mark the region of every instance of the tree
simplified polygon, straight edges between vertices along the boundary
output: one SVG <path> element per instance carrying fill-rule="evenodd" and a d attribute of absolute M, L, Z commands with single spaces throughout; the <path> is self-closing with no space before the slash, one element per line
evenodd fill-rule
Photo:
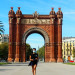
<path fill-rule="evenodd" d="M 45 47 L 44 46 L 40 48 L 38 49 L 40 50 L 37 50 L 38 55 L 41 60 L 44 59 L 45 53 Z"/>
<path fill-rule="evenodd" d="M 8 56 L 8 43 L 3 43 L 1 44 L 0 45 L 0 58 L 2 59 L 7 60 Z"/>
<path fill-rule="evenodd" d="M 5 42 L 5 43 L 0 44 L 0 59 L 7 60 L 8 56 L 8 43 Z M 26 60 L 29 60 L 29 56 L 31 55 L 32 51 L 32 49 L 29 44 L 26 44 Z"/>
<path fill-rule="evenodd" d="M 3 24 L 1 20 L 0 23 L 0 33 L 4 33 L 4 29 L 3 26 L 5 26 L 1 24 Z"/>
<path fill-rule="evenodd" d="M 28 62 L 29 58 L 30 54 L 31 56 L 32 50 L 32 49 L 30 45 L 28 44 L 26 44 L 26 59 Z"/>

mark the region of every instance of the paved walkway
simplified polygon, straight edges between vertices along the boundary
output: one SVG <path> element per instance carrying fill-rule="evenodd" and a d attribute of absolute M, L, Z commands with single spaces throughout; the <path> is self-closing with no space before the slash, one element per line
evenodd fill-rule
<path fill-rule="evenodd" d="M 37 70 L 37 71 L 36 75 L 75 75 L 75 66 L 73 65 L 68 65 L 60 63 L 38 63 Z M 12 64 L 0 66 L 0 75 L 32 75 L 32 67 L 27 65 L 29 64 L 27 63 L 23 63 L 25 64 L 21 63 L 19 64 Z"/>

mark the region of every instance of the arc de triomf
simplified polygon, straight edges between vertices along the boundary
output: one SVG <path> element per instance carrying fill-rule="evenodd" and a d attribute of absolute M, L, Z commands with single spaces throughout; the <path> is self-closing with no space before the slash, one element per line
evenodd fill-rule
<path fill-rule="evenodd" d="M 11 10 L 9 12 L 9 47 L 8 58 L 8 62 L 12 62 L 13 59 L 15 63 L 16 62 L 25 62 L 26 60 L 26 40 L 29 35 L 33 33 L 37 33 L 41 34 L 44 38 L 45 42 L 45 62 L 60 62 L 64 61 L 62 59 L 62 22 L 63 14 L 61 10 L 61 9 L 60 7 L 58 11 L 56 14 L 53 7 L 49 15 L 41 15 L 36 12 L 33 14 L 22 14 L 21 9 L 20 11 L 20 7 L 18 7 L 18 9 L 16 13 L 16 15 L 13 9 L 13 7 L 11 7 Z"/>

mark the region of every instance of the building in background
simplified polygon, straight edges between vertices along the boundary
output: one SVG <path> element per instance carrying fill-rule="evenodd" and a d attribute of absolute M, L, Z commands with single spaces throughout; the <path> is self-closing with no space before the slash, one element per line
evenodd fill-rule
<path fill-rule="evenodd" d="M 9 41 L 9 35 L 7 34 L 0 34 L 0 44 L 6 42 L 8 43 Z"/>
<path fill-rule="evenodd" d="M 63 59 L 70 60 L 74 60 L 74 53 L 73 53 L 75 49 L 75 37 L 64 37 L 62 40 L 62 53 Z"/>

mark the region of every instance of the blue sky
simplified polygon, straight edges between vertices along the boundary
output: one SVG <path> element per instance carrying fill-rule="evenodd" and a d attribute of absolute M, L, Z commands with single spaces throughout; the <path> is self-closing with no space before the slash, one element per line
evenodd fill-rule
<path fill-rule="evenodd" d="M 17 7 L 21 7 L 21 10 L 23 14 L 32 14 L 36 11 L 40 14 L 49 14 L 51 10 L 51 7 L 54 7 L 54 9 L 57 13 L 59 7 L 61 7 L 61 9 L 63 12 L 63 21 L 62 32 L 62 36 L 65 37 L 69 37 L 70 36 L 75 37 L 75 0 L 66 0 L 68 1 L 64 0 L 0 0 L 0 20 L 4 23 L 5 33 L 5 34 L 9 34 L 9 30 L 8 17 L 8 13 L 10 9 L 10 7 L 14 7 L 14 11 L 16 12 L 17 11 Z M 40 42 L 39 38 L 43 38 L 42 37 L 41 35 L 37 34 L 34 34 L 30 35 L 27 39 L 27 41 L 29 44 L 29 40 L 30 40 L 30 43 L 35 43 L 32 45 L 31 46 L 32 48 L 36 44 L 40 46 L 40 44 L 37 44 L 37 42 L 31 41 L 30 39 L 33 38 L 34 36 L 35 35 L 36 35 L 36 38 L 39 37 L 38 38 L 38 40 L 41 44 L 41 47 L 44 43 L 43 44 L 44 40 L 45 39 L 41 39 L 41 40 Z M 35 41 L 36 41 L 36 40 L 35 38 Z"/>
<path fill-rule="evenodd" d="M 29 43 L 30 44 L 32 48 L 36 48 L 37 50 L 45 44 L 44 38 L 39 34 L 34 33 L 30 35 L 29 35 L 26 41 L 26 43 Z"/>

